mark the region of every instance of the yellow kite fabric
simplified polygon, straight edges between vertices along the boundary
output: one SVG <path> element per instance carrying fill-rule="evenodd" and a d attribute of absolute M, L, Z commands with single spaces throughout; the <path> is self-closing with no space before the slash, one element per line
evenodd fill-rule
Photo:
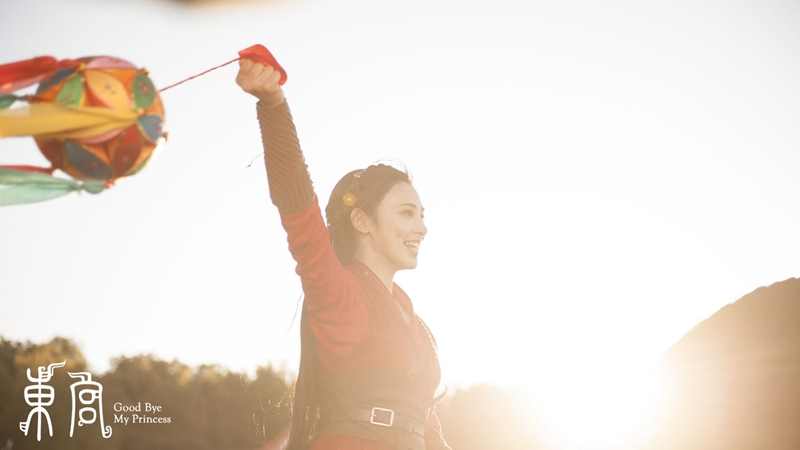
<path fill-rule="evenodd" d="M 127 110 L 115 110 L 102 107 L 81 106 L 75 106 L 56 103 L 34 103 L 24 107 L 4 110 L 0 110 L 0 137 L 23 136 L 49 137 L 63 139 L 78 139 L 91 137 L 115 129 L 128 127 L 136 123 L 138 116 L 137 111 Z"/>

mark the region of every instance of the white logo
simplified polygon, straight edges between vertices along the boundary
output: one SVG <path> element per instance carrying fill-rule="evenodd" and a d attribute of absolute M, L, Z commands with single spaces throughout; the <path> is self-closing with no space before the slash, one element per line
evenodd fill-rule
<path fill-rule="evenodd" d="M 55 368 L 63 367 L 67 361 L 63 361 L 60 363 L 52 363 L 46 369 L 43 365 L 38 368 L 39 375 L 37 379 L 32 377 L 30 368 L 27 369 L 27 376 L 29 381 L 37 383 L 26 387 L 24 391 L 25 399 L 28 405 L 34 407 L 29 414 L 25 422 L 20 422 L 20 428 L 26 436 L 34 413 L 37 413 L 37 440 L 41 442 L 42 414 L 46 418 L 50 436 L 53 437 L 52 423 L 48 411 L 43 407 L 52 405 L 55 397 L 55 390 L 50 386 L 45 386 L 41 384 L 49 382 L 53 374 Z"/>
<path fill-rule="evenodd" d="M 82 405 L 91 405 L 97 400 L 97 409 L 90 406 L 85 406 L 78 411 L 78 426 L 95 423 L 99 415 L 100 423 L 101 433 L 104 438 L 109 438 L 112 433 L 111 425 L 105 427 L 103 418 L 102 405 L 102 392 L 103 388 L 101 384 L 91 379 L 91 374 L 87 372 L 80 372 L 76 373 L 68 372 L 69 376 L 73 378 L 79 378 L 80 381 L 73 383 L 70 387 L 72 395 L 72 411 L 71 418 L 70 437 L 73 436 L 74 427 L 76 419 L 76 392 L 77 390 L 77 397 Z M 87 419 L 84 417 L 84 413 L 91 413 L 91 417 Z"/>
<path fill-rule="evenodd" d="M 76 397 L 84 407 L 77 410 L 77 422 L 78 426 L 95 423 L 99 417 L 101 433 L 104 438 L 109 438 L 112 433 L 111 426 L 105 426 L 102 411 L 102 385 L 98 382 L 92 381 L 90 372 L 68 372 L 69 377 L 81 379 L 70 385 L 72 396 L 72 409 L 70 434 L 72 438 L 76 419 Z M 42 384 L 50 381 L 56 368 L 65 367 L 66 360 L 59 363 L 53 363 L 46 367 L 42 366 L 38 368 L 39 375 L 36 379 L 32 377 L 30 368 L 26 370 L 29 381 L 37 383 L 25 388 L 24 393 L 25 399 L 28 405 L 33 407 L 25 422 L 20 422 L 20 430 L 27 436 L 34 413 L 37 413 L 37 440 L 41 441 L 42 415 L 46 419 L 50 437 L 53 436 L 52 423 L 48 411 L 44 408 L 53 404 L 55 397 L 54 387 Z M 97 401 L 97 407 L 86 405 L 92 405 Z M 90 414 L 89 418 L 85 414 Z"/>

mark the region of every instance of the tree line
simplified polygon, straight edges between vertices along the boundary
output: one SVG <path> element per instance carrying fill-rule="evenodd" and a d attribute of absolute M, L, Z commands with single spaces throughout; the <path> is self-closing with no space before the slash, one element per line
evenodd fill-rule
<path fill-rule="evenodd" d="M 87 361 L 78 346 L 71 340 L 58 337 L 46 343 L 15 342 L 0 338 L 0 450 L 11 447 L 15 450 L 41 449 L 80 450 L 174 450 L 253 450 L 261 448 L 290 421 L 290 393 L 294 375 L 270 366 L 257 368 L 254 377 L 215 365 L 188 366 L 177 360 L 165 361 L 151 355 L 113 358 L 108 372 L 90 375 L 102 387 L 102 417 L 105 426 L 111 426 L 111 437 L 103 438 L 98 416 L 92 424 L 76 425 L 80 417 L 73 418 L 73 401 L 70 386 L 80 380 L 75 374 L 88 371 Z M 458 450 L 495 448 L 512 449 L 547 448 L 543 433 L 531 422 L 516 393 L 490 386 L 477 386 L 450 394 L 436 406 L 449 445 Z M 50 406 L 42 406 L 51 420 L 53 433 L 51 438 L 46 419 L 42 415 L 41 442 L 37 438 L 38 416 L 34 413 L 26 436 L 20 428 L 37 404 L 50 402 Z M 28 369 L 34 379 L 39 375 L 38 368 L 63 361 L 66 365 L 53 369 L 51 379 L 41 385 L 53 388 L 39 388 L 28 377 Z M 76 398 L 76 417 L 81 407 L 97 408 L 99 402 L 85 404 Z M 82 417 L 91 423 L 92 414 L 86 411 Z M 91 400 L 90 394 L 83 394 L 85 400 Z M 50 401 L 48 391 L 56 394 Z"/>

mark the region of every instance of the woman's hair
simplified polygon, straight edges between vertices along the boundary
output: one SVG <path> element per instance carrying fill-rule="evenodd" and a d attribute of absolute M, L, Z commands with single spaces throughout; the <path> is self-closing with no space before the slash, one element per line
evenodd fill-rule
<path fill-rule="evenodd" d="M 357 207 L 370 217 L 375 217 L 380 204 L 392 187 L 399 183 L 411 181 L 408 173 L 391 166 L 383 164 L 371 165 L 366 169 L 353 171 L 344 176 L 334 187 L 325 211 L 327 219 L 329 235 L 333 247 L 340 262 L 344 265 L 350 264 L 356 251 L 357 241 L 356 231 L 351 222 L 351 211 Z"/>
<path fill-rule="evenodd" d="M 357 235 L 350 218 L 353 209 L 359 208 L 371 217 L 375 217 L 379 206 L 391 188 L 400 182 L 411 182 L 408 172 L 385 164 L 375 164 L 363 170 L 354 170 L 343 177 L 333 189 L 326 210 L 329 237 L 338 259 L 345 266 L 351 263 L 355 253 L 357 244 Z M 291 430 L 287 450 L 306 450 L 314 437 L 320 411 L 319 395 L 321 387 L 320 371 L 324 370 L 318 357 L 313 332 L 310 327 L 306 309 L 304 304 L 301 316 L 301 358 L 298 376 L 295 384 L 292 408 Z"/>

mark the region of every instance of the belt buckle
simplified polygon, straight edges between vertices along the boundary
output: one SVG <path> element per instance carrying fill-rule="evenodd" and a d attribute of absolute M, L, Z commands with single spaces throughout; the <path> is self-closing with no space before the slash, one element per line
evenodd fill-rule
<path fill-rule="evenodd" d="M 392 427 L 395 415 L 394 410 L 376 407 L 373 407 L 371 412 L 370 421 L 371 424 L 388 427 Z M 378 420 L 375 414 L 379 412 L 384 413 L 390 413 L 389 417 L 388 422 Z"/>

